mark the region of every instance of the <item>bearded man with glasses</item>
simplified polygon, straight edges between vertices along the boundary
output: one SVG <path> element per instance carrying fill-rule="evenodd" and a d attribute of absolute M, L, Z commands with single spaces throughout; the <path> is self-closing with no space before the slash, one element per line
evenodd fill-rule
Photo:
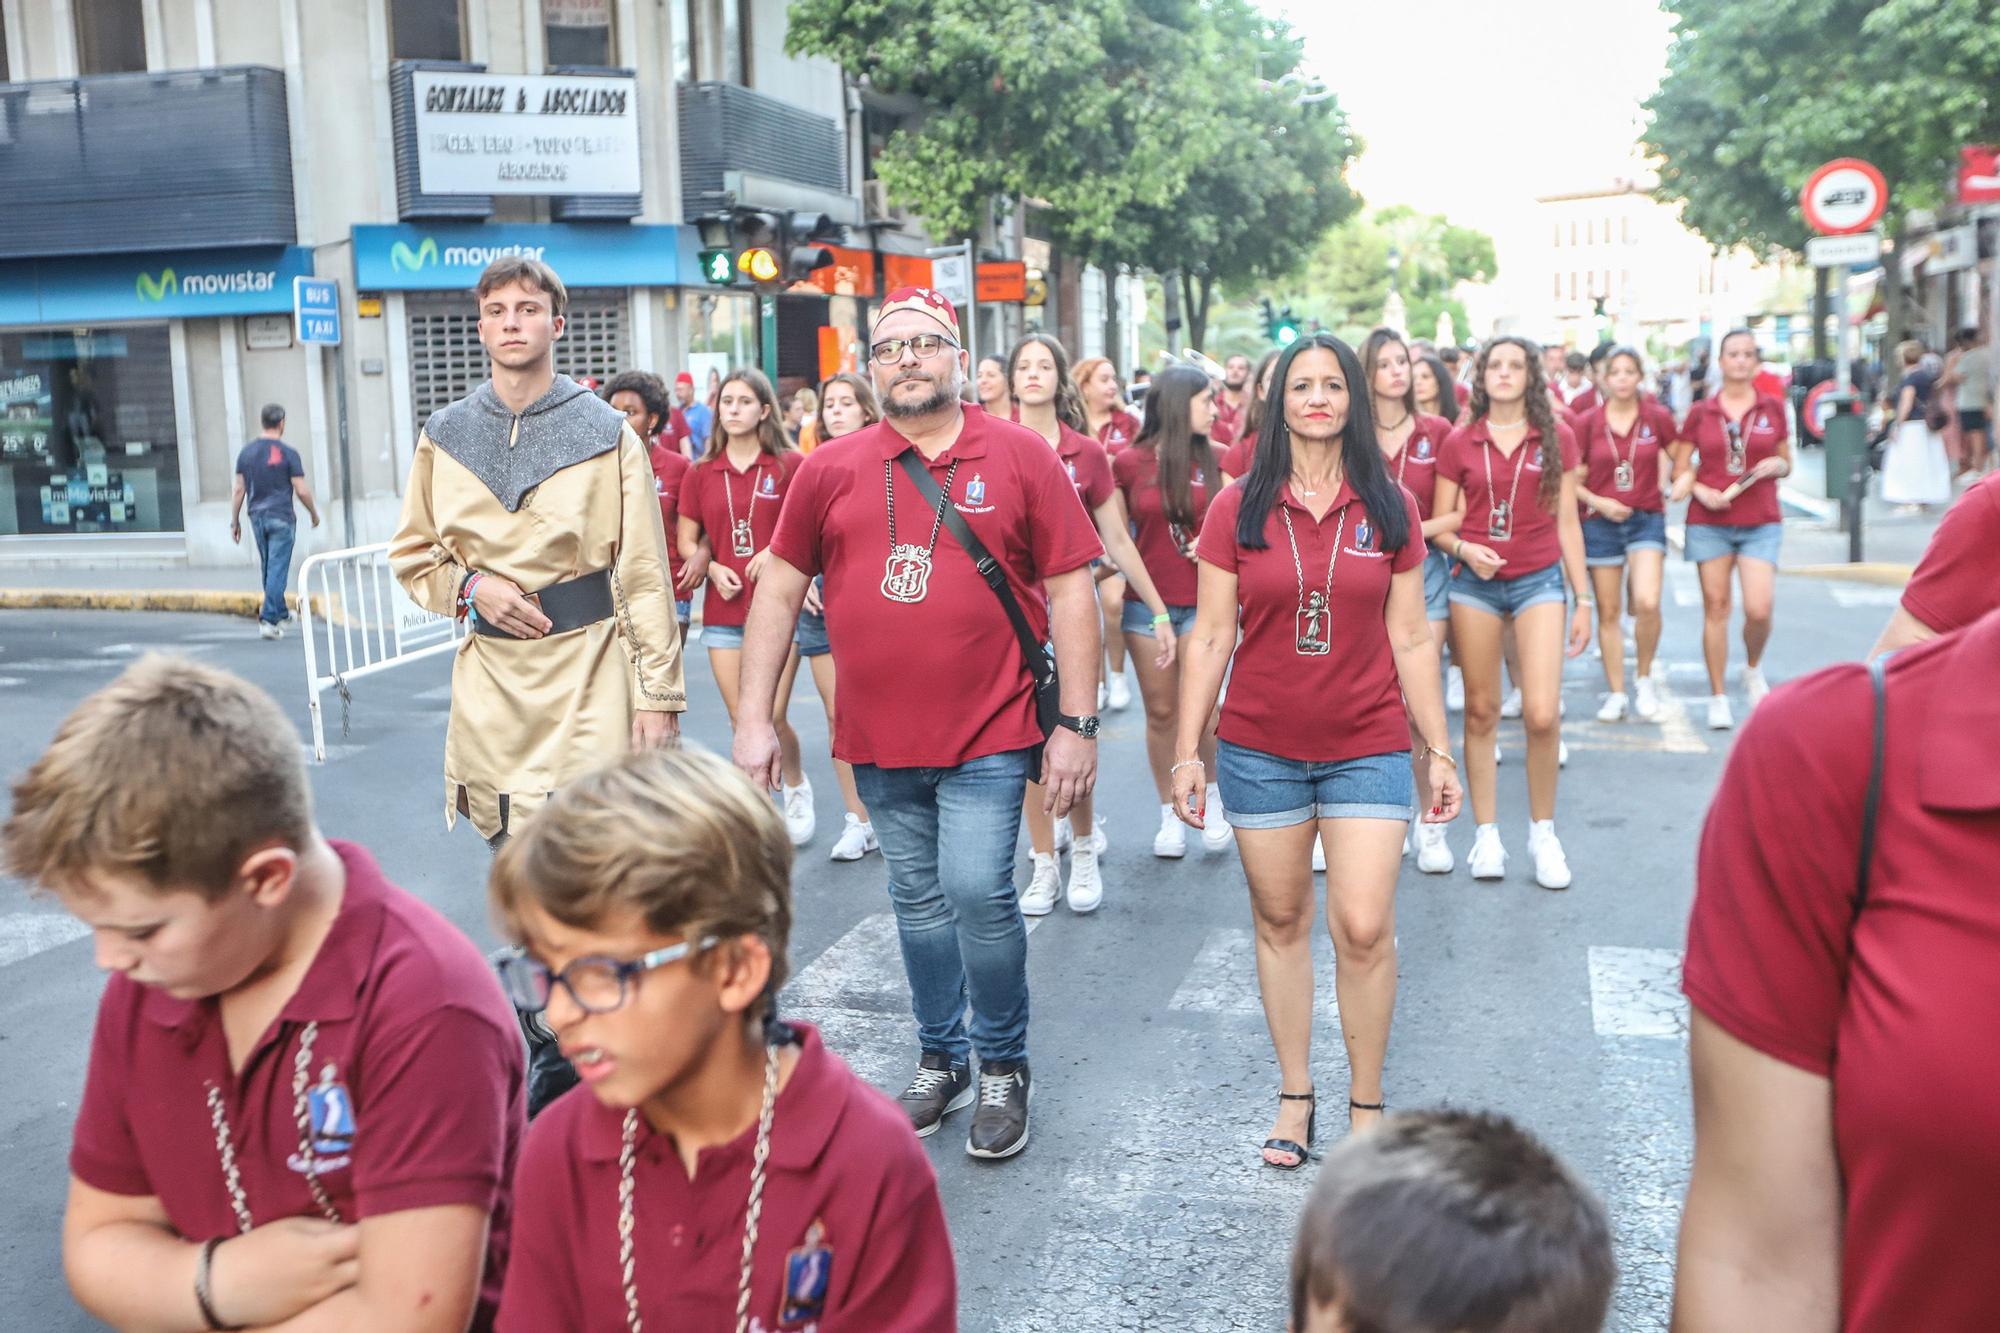
<path fill-rule="evenodd" d="M 945 1116 L 978 1100 L 966 1147 L 974 1157 L 1009 1158 L 1027 1145 L 1030 1088 L 1025 928 L 1014 896 L 1014 862 L 1025 782 L 1038 775 L 1058 819 L 1093 786 L 1096 766 L 1094 699 L 1102 630 L 1089 566 L 1103 548 L 1057 456 L 1037 434 L 959 401 L 969 368 L 954 308 L 934 290 L 907 287 L 890 293 L 874 320 L 869 360 L 886 419 L 816 449 L 795 474 L 746 630 L 734 758 L 766 785 L 777 780 L 778 749 L 771 711 L 790 636 L 809 581 L 822 574 L 832 654 L 843 684 L 833 754 L 851 764 L 883 850 L 919 1034 L 919 1067 L 901 1100 L 919 1137 L 935 1132 Z M 1027 653 L 1051 639 L 1060 681 L 1060 725 L 1044 733 Z M 1013 607 L 987 581 L 953 528 L 961 521 L 987 553 Z"/>

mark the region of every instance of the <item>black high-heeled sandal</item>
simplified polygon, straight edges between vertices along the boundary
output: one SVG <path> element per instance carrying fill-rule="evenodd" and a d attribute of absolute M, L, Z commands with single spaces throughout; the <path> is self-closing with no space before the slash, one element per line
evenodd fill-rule
<path fill-rule="evenodd" d="M 1356 1110 L 1380 1112 L 1386 1113 L 1386 1098 L 1375 1103 L 1362 1103 L 1350 1098 L 1350 1124 L 1352 1120 L 1352 1112 Z"/>
<path fill-rule="evenodd" d="M 1277 1169 L 1290 1171 L 1300 1169 L 1311 1157 L 1310 1149 L 1316 1134 L 1316 1090 L 1303 1094 L 1280 1092 L 1279 1099 L 1305 1101 L 1311 1104 L 1304 1146 L 1292 1140 L 1275 1138 L 1267 1139 L 1262 1146 L 1263 1150 L 1289 1153 L 1298 1159 L 1293 1163 L 1276 1162 L 1267 1157 L 1259 1156 L 1265 1165 Z"/>

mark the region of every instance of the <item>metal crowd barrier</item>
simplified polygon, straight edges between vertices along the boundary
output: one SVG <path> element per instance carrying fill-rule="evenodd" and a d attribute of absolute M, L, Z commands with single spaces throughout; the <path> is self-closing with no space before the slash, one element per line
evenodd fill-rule
<path fill-rule="evenodd" d="M 427 611 L 413 602 L 389 569 L 388 543 L 315 554 L 304 561 L 300 569 L 298 610 L 303 639 L 315 762 L 325 763 L 326 747 L 322 693 L 333 688 L 342 699 L 344 731 L 350 682 L 416 660 L 454 650 L 465 631 L 460 621 Z"/>

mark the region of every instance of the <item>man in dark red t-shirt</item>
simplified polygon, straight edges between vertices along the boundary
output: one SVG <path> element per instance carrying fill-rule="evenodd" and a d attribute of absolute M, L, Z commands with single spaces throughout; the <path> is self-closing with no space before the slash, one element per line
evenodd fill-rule
<path fill-rule="evenodd" d="M 1961 628 L 2000 605 L 2000 572 L 1994 568 L 1994 552 L 2000 549 L 2000 472 L 1993 473 L 1967 489 L 1948 511 L 1930 541 L 1871 657 Z"/>
<path fill-rule="evenodd" d="M 1102 640 L 1090 563 L 1103 553 L 1099 539 L 1058 456 L 1039 435 L 959 401 L 969 367 L 950 302 L 929 289 L 903 288 L 888 296 L 873 326 L 870 362 L 886 420 L 817 448 L 794 475 L 746 628 L 734 754 L 738 765 L 767 784 L 777 779 L 778 743 L 770 714 L 807 582 L 822 574 L 831 648 L 843 684 L 833 740 L 834 755 L 851 763 L 886 860 L 923 1053 L 903 1103 L 919 1135 L 933 1133 L 945 1114 L 979 1100 L 966 1147 L 974 1157 L 1010 1157 L 1027 1144 L 1029 1085 L 1025 932 L 1012 883 L 1025 782 L 1039 775 L 1058 819 L 1095 783 L 1097 718 L 1092 714 Z M 1044 740 L 1028 669 L 1007 612 L 942 519 L 949 503 L 998 564 L 1036 645 L 1051 640 L 1061 677 L 1061 724 Z M 927 471 L 940 496 L 932 503 L 906 472 L 910 465 Z M 980 1058 L 976 1091 L 968 1056 Z"/>
<path fill-rule="evenodd" d="M 1209 433 L 1211 443 L 1219 451 L 1228 448 L 1239 439 L 1250 395 L 1249 381 L 1252 368 L 1250 358 L 1240 353 L 1227 357 L 1223 385 L 1215 396 L 1215 414 Z"/>
<path fill-rule="evenodd" d="M 508 1250 L 513 1166 L 524 1127 L 523 1051 L 512 1013 L 478 950 L 431 908 L 387 882 L 366 849 L 323 838 L 314 825 L 297 734 L 275 702 L 247 682 L 187 660 L 145 659 L 77 707 L 18 786 L 1 838 L 6 870 L 50 889 L 95 935 L 97 964 L 108 971 L 73 1138 L 63 1262 L 76 1301 L 111 1327 L 396 1329 L 440 1333 L 491 1329 Z"/>

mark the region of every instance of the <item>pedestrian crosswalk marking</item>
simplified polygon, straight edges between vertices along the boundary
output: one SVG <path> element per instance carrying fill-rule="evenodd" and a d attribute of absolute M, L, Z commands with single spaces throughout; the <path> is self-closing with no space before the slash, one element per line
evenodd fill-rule
<path fill-rule="evenodd" d="M 75 918 L 59 912 L 0 914 L 0 968 L 87 936 L 90 928 Z"/>
<path fill-rule="evenodd" d="M 1687 1005 L 1679 990 L 1681 953 L 1673 949 L 1591 946 L 1588 957 L 1594 1029 L 1599 1037 L 1632 1037 L 1680 1040 L 1687 1032 Z"/>
<path fill-rule="evenodd" d="M 1836 604 L 1845 609 L 1868 607 L 1890 608 L 1900 604 L 1902 593 L 1901 588 L 1866 585 L 1860 585 L 1835 582 L 1830 585 L 1830 593 Z"/>
<path fill-rule="evenodd" d="M 1263 1012 L 1257 969 L 1254 930 L 1219 928 L 1210 931 L 1168 1004 L 1171 1010 L 1261 1017 Z M 1330 1018 L 1338 1016 L 1332 959 L 1315 956 L 1314 971 L 1317 1013 Z"/>

